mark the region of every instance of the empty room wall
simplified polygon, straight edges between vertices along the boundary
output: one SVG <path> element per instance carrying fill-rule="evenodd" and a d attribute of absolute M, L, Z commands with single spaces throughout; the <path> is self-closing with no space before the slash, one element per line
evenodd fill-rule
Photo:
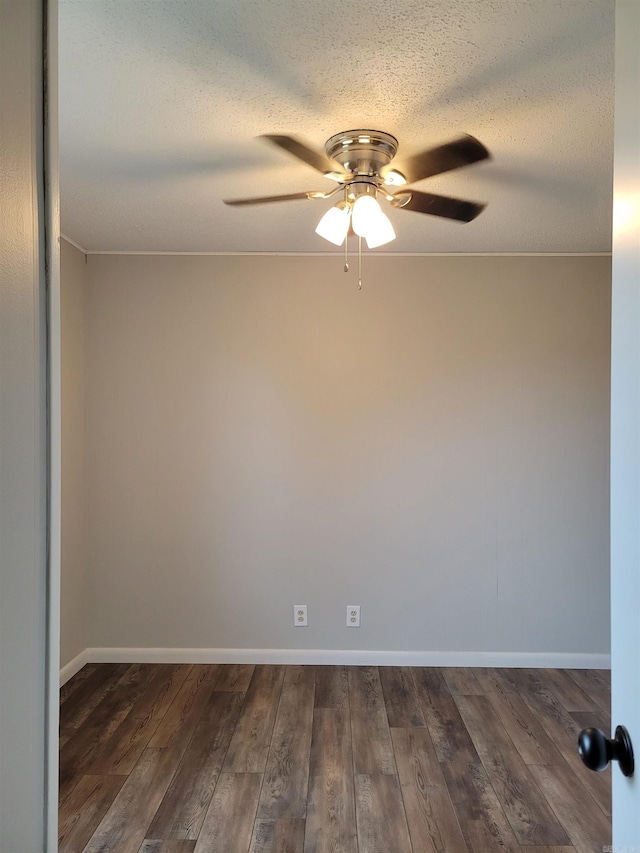
<path fill-rule="evenodd" d="M 92 256 L 88 258 L 87 369 L 88 645 L 95 648 L 318 649 L 607 654 L 609 647 L 608 499 L 610 258 L 602 257 L 365 257 L 362 292 L 337 257 Z M 293 628 L 292 606 L 307 603 L 310 627 Z M 345 626 L 346 604 L 362 605 L 362 627 Z"/>

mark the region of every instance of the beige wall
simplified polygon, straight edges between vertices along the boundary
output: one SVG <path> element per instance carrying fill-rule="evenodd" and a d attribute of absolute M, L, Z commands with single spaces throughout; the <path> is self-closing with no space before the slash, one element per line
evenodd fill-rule
<path fill-rule="evenodd" d="M 61 613 L 60 657 L 63 668 L 88 646 L 86 629 L 87 615 L 86 584 L 87 550 L 87 516 L 85 486 L 85 355 L 87 276 L 86 255 L 62 239 L 61 244 L 61 325 L 62 461 Z"/>
<path fill-rule="evenodd" d="M 89 645 L 95 647 L 373 649 L 607 653 L 609 644 L 608 499 L 610 259 L 601 257 L 367 257 L 362 293 L 336 257 L 272 257 L 90 256 L 88 265 L 87 502 L 89 510 Z M 292 604 L 309 605 L 309 628 L 292 628 Z M 345 605 L 362 605 L 362 628 L 345 628 Z"/>

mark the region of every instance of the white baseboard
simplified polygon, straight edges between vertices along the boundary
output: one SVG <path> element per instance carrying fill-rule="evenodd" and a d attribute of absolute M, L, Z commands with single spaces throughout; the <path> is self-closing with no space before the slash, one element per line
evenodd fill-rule
<path fill-rule="evenodd" d="M 64 666 L 60 669 L 60 688 L 75 675 L 85 665 L 90 662 L 89 653 L 92 650 L 85 649 Z"/>
<path fill-rule="evenodd" d="M 61 683 L 67 680 L 86 663 L 251 663 L 260 664 L 369 665 L 422 666 L 547 668 L 610 669 L 610 654 L 501 652 L 344 650 L 250 649 L 167 648 L 87 648 L 61 671 Z"/>

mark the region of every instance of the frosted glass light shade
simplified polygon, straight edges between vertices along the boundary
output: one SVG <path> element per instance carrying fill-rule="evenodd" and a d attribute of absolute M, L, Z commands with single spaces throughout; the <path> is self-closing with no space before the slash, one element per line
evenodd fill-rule
<path fill-rule="evenodd" d="M 396 237 L 395 231 L 390 220 L 381 209 L 378 215 L 365 236 L 368 248 L 372 249 L 385 244 L 395 239 Z"/>
<path fill-rule="evenodd" d="M 382 213 L 379 205 L 373 196 L 367 195 L 361 195 L 354 202 L 352 214 L 352 222 L 355 233 L 359 236 L 366 237 L 369 229 L 375 220 L 378 214 Z"/>
<path fill-rule="evenodd" d="M 348 209 L 336 206 L 329 209 L 321 219 L 315 231 L 325 239 L 339 246 L 344 242 L 349 228 L 350 213 Z"/>
<path fill-rule="evenodd" d="M 364 195 L 356 199 L 353 207 L 352 222 L 355 233 L 366 239 L 369 248 L 374 248 L 395 239 L 396 235 L 391 222 L 381 209 L 377 201 L 372 196 Z"/>

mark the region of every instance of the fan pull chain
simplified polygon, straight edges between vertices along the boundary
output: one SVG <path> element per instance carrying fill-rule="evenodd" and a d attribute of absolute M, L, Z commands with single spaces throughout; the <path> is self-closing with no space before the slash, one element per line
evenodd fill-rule
<path fill-rule="evenodd" d="M 358 235 L 358 289 L 361 290 L 362 288 L 362 237 Z"/>
<path fill-rule="evenodd" d="M 349 270 L 348 257 L 348 234 L 345 238 L 344 244 L 345 248 L 345 256 L 344 271 L 346 274 Z"/>

